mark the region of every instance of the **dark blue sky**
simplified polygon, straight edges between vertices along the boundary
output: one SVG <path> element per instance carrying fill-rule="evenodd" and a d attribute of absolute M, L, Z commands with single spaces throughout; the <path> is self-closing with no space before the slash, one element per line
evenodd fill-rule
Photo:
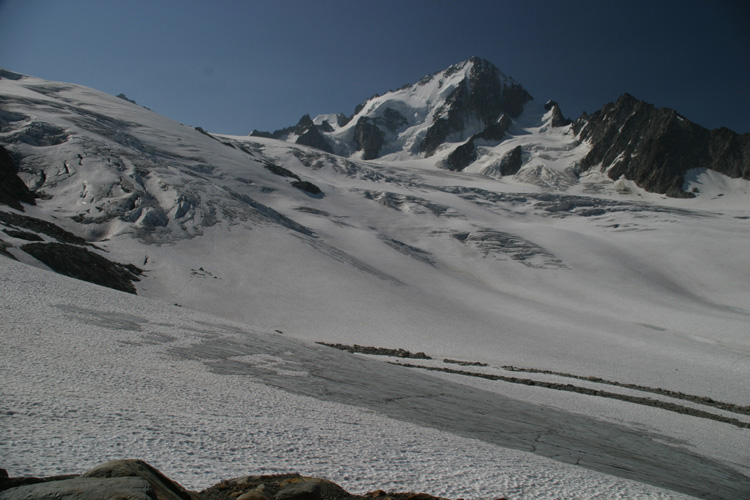
<path fill-rule="evenodd" d="M 357 104 L 373 94 L 393 89 L 475 55 L 486 58 L 524 86 L 538 101 L 557 99 L 566 115 L 575 118 L 583 111 L 592 112 L 626 92 L 658 106 L 674 108 L 690 119 L 708 128 L 726 126 L 738 132 L 750 132 L 750 1 L 651 1 L 425 0 L 334 1 L 330 0 L 225 1 L 159 0 L 0 0 L 0 67 L 43 78 L 87 85 L 113 94 L 124 93 L 141 104 L 181 122 L 216 132 L 244 134 L 254 129 L 271 130 L 294 124 L 304 113 L 351 112 Z"/>

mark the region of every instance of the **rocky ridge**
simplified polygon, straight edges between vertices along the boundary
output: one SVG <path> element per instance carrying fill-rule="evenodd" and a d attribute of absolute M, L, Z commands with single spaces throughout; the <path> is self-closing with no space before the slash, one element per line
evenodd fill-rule
<path fill-rule="evenodd" d="M 200 492 L 189 491 L 164 475 L 154 467 L 141 460 L 115 460 L 96 467 L 80 475 L 68 475 L 43 478 L 9 478 L 5 470 L 0 469 L 0 500 L 92 500 L 106 498 L 116 498 L 120 500 L 369 500 L 440 500 L 426 493 L 396 493 L 379 490 L 363 495 L 354 495 L 328 480 L 292 474 L 247 476 L 223 481 Z"/>
<path fill-rule="evenodd" d="M 690 121 L 672 109 L 655 107 L 628 94 L 624 94 L 616 102 L 608 104 L 590 116 L 585 114 L 572 124 L 572 129 L 580 140 L 591 144 L 591 150 L 580 163 L 581 171 L 599 167 L 613 180 L 623 177 L 634 182 L 644 189 L 674 197 L 691 197 L 695 194 L 683 191 L 685 175 L 691 169 L 708 168 L 733 178 L 742 178 L 750 180 L 750 134 L 740 135 L 726 128 L 722 128 L 710 131 Z"/>

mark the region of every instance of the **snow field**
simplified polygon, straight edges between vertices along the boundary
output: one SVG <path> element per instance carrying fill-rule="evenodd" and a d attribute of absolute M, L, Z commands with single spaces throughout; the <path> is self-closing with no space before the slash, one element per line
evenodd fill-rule
<path fill-rule="evenodd" d="M 0 455 L 11 475 L 75 473 L 114 458 L 135 457 L 144 459 L 190 489 L 200 489 L 227 478 L 250 474 L 296 472 L 331 479 L 350 491 L 362 493 L 374 489 L 423 491 L 452 498 L 487 498 L 500 495 L 520 499 L 581 498 L 680 499 L 689 497 L 524 453 L 390 419 L 367 410 L 296 395 L 268 387 L 245 376 L 211 374 L 201 362 L 175 358 L 165 348 L 233 331 L 240 332 L 248 327 L 146 299 L 127 296 L 2 259 L 3 304 L 1 334 L 5 348 L 1 359 L 4 437 L 0 443 Z M 257 364 L 275 369 L 274 358 L 255 359 Z"/>

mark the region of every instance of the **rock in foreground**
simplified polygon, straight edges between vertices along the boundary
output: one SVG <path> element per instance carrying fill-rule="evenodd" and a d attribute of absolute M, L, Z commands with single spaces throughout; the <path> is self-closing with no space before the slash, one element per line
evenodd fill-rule
<path fill-rule="evenodd" d="M 443 500 L 424 493 L 387 493 L 381 490 L 362 495 L 353 495 L 331 481 L 294 474 L 243 477 L 224 481 L 201 492 L 189 491 L 165 476 L 155 468 L 140 460 L 116 460 L 101 465 L 79 476 L 61 476 L 46 478 L 8 478 L 6 474 L 0 474 L 0 500 L 96 500 L 103 499 L 134 500 L 373 500 Z"/>

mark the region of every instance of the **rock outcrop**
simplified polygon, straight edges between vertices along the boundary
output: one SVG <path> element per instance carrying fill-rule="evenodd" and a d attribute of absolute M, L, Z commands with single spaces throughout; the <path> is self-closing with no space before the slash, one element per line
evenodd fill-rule
<path fill-rule="evenodd" d="M 589 116 L 585 114 L 573 123 L 572 127 L 578 138 L 591 144 L 591 150 L 582 160 L 579 167 L 582 171 L 600 166 L 614 180 L 623 177 L 634 182 L 643 189 L 673 197 L 692 197 L 693 193 L 684 192 L 685 174 L 692 169 L 708 168 L 734 178 L 750 179 L 750 134 L 740 135 L 725 128 L 710 131 L 690 121 L 672 109 L 655 107 L 628 94 L 624 94 L 616 102 L 607 104 L 600 110 Z"/>
<path fill-rule="evenodd" d="M 550 100 L 545 103 L 544 109 L 548 111 L 552 110 L 552 115 L 550 123 L 551 127 L 560 127 L 569 125 L 572 121 L 564 117 L 558 103 L 552 100 Z"/>
<path fill-rule="evenodd" d="M 11 207 L 20 211 L 24 211 L 22 203 L 35 204 L 35 196 L 17 175 L 18 170 L 9 152 L 2 146 L 0 146 L 0 203 Z"/>
<path fill-rule="evenodd" d="M 309 115 L 305 113 L 296 125 L 277 130 L 272 133 L 254 130 L 249 134 L 250 136 L 271 138 L 275 139 L 286 140 L 293 138 L 295 143 L 316 148 L 333 154 L 333 148 L 321 132 L 327 132 L 332 130 L 330 124 L 326 122 L 321 125 L 315 125 Z"/>
<path fill-rule="evenodd" d="M 512 125 L 512 121 L 507 115 L 503 114 L 498 120 L 490 124 L 481 132 L 472 136 L 467 142 L 462 145 L 457 147 L 446 159 L 446 168 L 455 171 L 461 171 L 477 159 L 476 145 L 476 141 L 481 140 L 488 142 L 501 142 Z M 519 163 L 517 170 L 521 167 Z"/>
<path fill-rule="evenodd" d="M 363 151 L 362 159 L 368 160 L 377 158 L 381 149 L 385 143 L 385 134 L 377 125 L 376 121 L 368 117 L 360 117 L 357 122 L 354 128 L 354 144 L 357 151 Z"/>
<path fill-rule="evenodd" d="M 0 241 L 3 255 L 14 258 L 9 249 L 16 247 L 47 266 L 54 271 L 67 276 L 129 293 L 136 294 L 135 282 L 139 281 L 143 271 L 134 265 L 117 263 L 91 250 L 98 248 L 83 239 L 50 222 L 20 214 L 0 211 L 0 228 L 12 241 Z"/>
<path fill-rule="evenodd" d="M 523 151 L 522 146 L 519 145 L 503 156 L 498 163 L 485 168 L 481 173 L 492 177 L 512 176 L 516 174 L 520 169 L 523 164 Z"/>
<path fill-rule="evenodd" d="M 426 493 L 389 493 L 379 490 L 363 495 L 353 495 L 331 481 L 294 474 L 247 476 L 223 481 L 200 492 L 189 491 L 148 464 L 139 460 L 116 460 L 99 466 L 79 476 L 71 475 L 46 478 L 8 478 L 6 474 L 0 474 L 0 500 L 93 500 L 108 499 L 129 500 L 370 500 L 442 500 Z"/>

